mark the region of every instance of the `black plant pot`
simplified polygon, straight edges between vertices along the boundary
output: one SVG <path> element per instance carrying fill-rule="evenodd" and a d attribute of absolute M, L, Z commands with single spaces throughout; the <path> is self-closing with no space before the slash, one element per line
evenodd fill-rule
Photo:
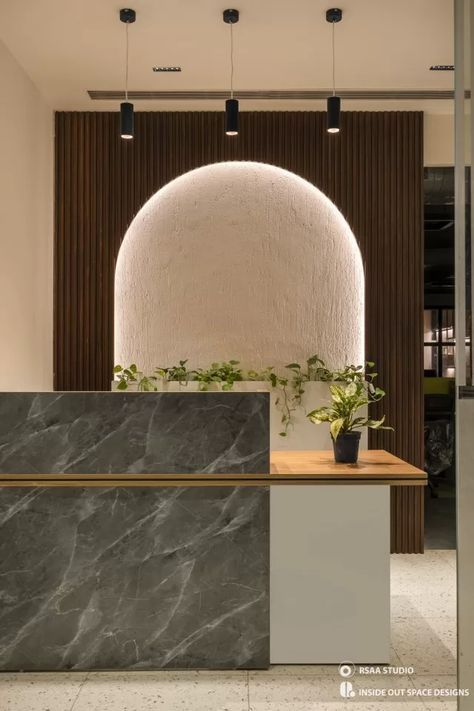
<path fill-rule="evenodd" d="M 342 463 L 353 464 L 357 463 L 359 450 L 359 445 L 361 436 L 361 432 L 349 432 L 340 434 L 335 441 L 333 438 L 333 444 L 335 460 L 338 463 Z"/>

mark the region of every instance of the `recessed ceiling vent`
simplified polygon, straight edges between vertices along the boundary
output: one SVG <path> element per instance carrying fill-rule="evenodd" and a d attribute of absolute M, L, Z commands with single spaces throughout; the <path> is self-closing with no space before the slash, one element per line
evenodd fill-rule
<path fill-rule="evenodd" d="M 181 72 L 182 70 L 181 66 L 153 66 L 153 72 L 158 73 L 172 73 Z"/>
<path fill-rule="evenodd" d="M 430 71 L 454 71 L 455 67 L 451 64 L 437 64 L 435 65 L 431 65 L 430 67 Z"/>
<path fill-rule="evenodd" d="M 445 100 L 454 98 L 454 92 L 450 90 L 348 90 L 340 89 L 337 94 L 343 99 L 368 100 L 392 100 L 396 99 L 419 100 Z M 164 91 L 134 90 L 128 92 L 131 100 L 225 100 L 228 96 L 228 91 L 211 90 L 179 91 Z M 319 100 L 326 99 L 331 90 L 326 88 L 321 90 L 245 90 L 239 89 L 234 92 L 236 98 L 241 99 L 295 100 Z M 123 91 L 117 90 L 87 90 L 91 100 L 121 100 L 124 95 Z M 466 98 L 470 97 L 470 92 L 466 91 Z"/>

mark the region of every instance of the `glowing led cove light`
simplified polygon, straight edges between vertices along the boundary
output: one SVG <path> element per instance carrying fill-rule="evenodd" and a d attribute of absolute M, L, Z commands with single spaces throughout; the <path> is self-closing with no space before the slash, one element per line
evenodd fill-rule
<path fill-rule="evenodd" d="M 144 205 L 131 224 L 120 248 L 115 275 L 115 362 L 138 362 L 144 372 L 152 372 L 157 362 L 178 362 L 183 353 L 193 352 L 193 367 L 203 367 L 214 359 L 229 360 L 237 351 L 244 368 L 264 368 L 267 361 L 279 368 L 293 361 L 296 353 L 310 353 L 316 339 L 321 357 L 341 368 L 345 362 L 364 362 L 364 270 L 359 247 L 350 227 L 334 205 L 313 185 L 294 174 L 264 163 L 236 161 L 208 165 L 180 176 L 162 188 Z M 327 300 L 314 299 L 314 284 L 323 283 Z M 288 262 L 288 246 L 289 242 L 299 245 Z M 173 299 L 169 299 L 169 284 L 173 284 Z M 228 298 L 216 299 L 216 294 L 227 294 Z M 221 134 L 221 141 L 234 141 Z M 295 279 L 301 288 L 293 289 Z"/>

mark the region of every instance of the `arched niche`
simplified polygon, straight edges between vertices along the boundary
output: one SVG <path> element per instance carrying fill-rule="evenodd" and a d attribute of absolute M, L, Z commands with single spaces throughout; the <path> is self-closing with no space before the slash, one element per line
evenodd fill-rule
<path fill-rule="evenodd" d="M 202 367 L 215 360 L 238 359 L 244 367 L 281 366 L 292 361 L 302 361 L 317 352 L 333 367 L 364 361 L 364 274 L 360 251 L 350 227 L 333 203 L 320 190 L 296 175 L 274 166 L 255 162 L 226 162 L 209 165 L 185 174 L 163 187 L 141 208 L 128 229 L 118 256 L 115 280 L 115 361 L 124 364 L 135 362 L 147 373 L 156 365 L 171 365 L 186 357 L 193 366 Z"/>

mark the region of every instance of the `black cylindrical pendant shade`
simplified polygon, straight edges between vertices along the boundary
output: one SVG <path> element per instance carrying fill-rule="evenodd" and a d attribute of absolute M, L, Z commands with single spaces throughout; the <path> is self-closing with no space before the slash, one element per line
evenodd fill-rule
<path fill-rule="evenodd" d="M 132 103 L 127 102 L 123 102 L 120 106 L 120 123 L 121 139 L 132 139 L 134 136 L 134 108 Z"/>
<path fill-rule="evenodd" d="M 340 97 L 336 96 L 330 96 L 327 100 L 327 131 L 330 133 L 338 133 L 340 130 L 340 114 L 341 102 Z"/>
<path fill-rule="evenodd" d="M 239 129 L 239 104 L 238 100 L 234 99 L 229 99 L 226 101 L 225 124 L 225 131 L 226 135 L 231 136 L 238 135 Z"/>

